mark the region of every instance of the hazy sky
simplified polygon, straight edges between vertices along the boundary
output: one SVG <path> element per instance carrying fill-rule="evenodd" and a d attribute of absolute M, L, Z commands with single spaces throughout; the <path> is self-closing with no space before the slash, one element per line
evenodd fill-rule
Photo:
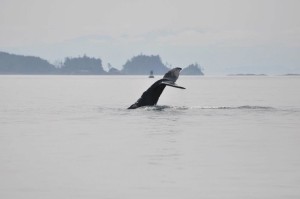
<path fill-rule="evenodd" d="M 60 60 L 67 56 L 87 55 L 101 58 L 105 64 L 109 62 L 118 69 L 130 58 L 141 53 L 146 54 L 160 54 L 163 61 L 175 66 L 183 67 L 191 63 L 197 62 L 204 67 L 206 74 L 220 74 L 236 72 L 267 73 L 271 74 L 300 72 L 300 0 L 294 0 L 142 0 L 0 0 L 0 50 L 15 53 L 40 56 L 51 61 Z"/>

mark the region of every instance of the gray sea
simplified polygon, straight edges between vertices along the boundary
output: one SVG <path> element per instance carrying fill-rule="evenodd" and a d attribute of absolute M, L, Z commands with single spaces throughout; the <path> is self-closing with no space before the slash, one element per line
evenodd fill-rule
<path fill-rule="evenodd" d="M 163 199 L 296 199 L 300 198 L 300 77 L 262 76 L 240 77 L 236 76 L 220 77 L 190 77 L 180 76 L 176 83 L 188 89 L 184 90 L 166 87 L 156 107 L 145 107 L 133 110 L 127 110 L 158 77 L 152 79 L 142 76 L 0 76 L 0 199 L 11 199 Z"/>

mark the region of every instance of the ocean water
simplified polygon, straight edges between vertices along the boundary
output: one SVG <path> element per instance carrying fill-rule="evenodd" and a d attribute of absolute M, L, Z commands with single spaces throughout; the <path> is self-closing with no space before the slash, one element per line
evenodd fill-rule
<path fill-rule="evenodd" d="M 300 77 L 179 77 L 177 83 L 187 90 L 166 87 L 156 107 L 145 107 L 133 110 L 127 110 L 158 77 L 151 79 L 141 76 L 0 76 L 0 198 L 9 199 L 87 199 L 122 199 L 126 198 L 135 199 L 196 199 L 200 198 L 213 199 L 255 199 L 293 199 L 300 198 Z"/>

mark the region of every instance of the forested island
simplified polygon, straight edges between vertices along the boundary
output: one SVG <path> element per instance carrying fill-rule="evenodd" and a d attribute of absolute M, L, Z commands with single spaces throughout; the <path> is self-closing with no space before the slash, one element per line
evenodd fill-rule
<path fill-rule="evenodd" d="M 49 63 L 49 62 L 38 57 L 30 56 L 28 56 L 16 55 L 3 52 L 0 52 L 0 74 L 54 74 L 57 72 L 57 68 L 53 65 Z"/>
<path fill-rule="evenodd" d="M 11 54 L 4 52 L 0 52 L 0 74 L 29 74 L 36 75 L 148 75 L 150 71 L 154 71 L 154 75 L 161 75 L 165 73 L 171 68 L 167 66 L 168 65 L 163 63 L 159 55 L 141 55 L 135 56 L 129 60 L 123 65 L 121 70 L 119 70 L 109 64 L 109 71 L 104 70 L 102 64 L 102 60 L 99 58 L 92 58 L 85 55 L 81 57 L 71 58 L 65 58 L 64 62 L 57 65 L 52 64 L 45 60 L 39 57 L 31 56 L 27 56 Z M 199 65 L 196 63 L 183 68 L 182 75 L 204 75 Z"/>

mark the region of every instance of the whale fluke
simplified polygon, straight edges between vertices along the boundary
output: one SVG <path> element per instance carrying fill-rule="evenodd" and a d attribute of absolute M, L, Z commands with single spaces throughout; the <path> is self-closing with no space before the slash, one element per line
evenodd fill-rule
<path fill-rule="evenodd" d="M 163 78 L 157 81 L 149 87 L 135 103 L 131 105 L 128 109 L 134 109 L 143 106 L 151 106 L 156 105 L 159 98 L 161 94 L 166 86 L 169 86 L 182 89 L 186 89 L 183 87 L 179 86 L 176 84 L 175 83 L 179 76 L 180 72 L 182 69 L 177 67 L 169 71 L 165 74 Z"/>
<path fill-rule="evenodd" d="M 166 79 L 171 81 L 175 83 L 179 76 L 180 72 L 182 69 L 178 67 L 173 69 L 172 69 L 166 73 L 163 77 L 163 79 Z"/>

